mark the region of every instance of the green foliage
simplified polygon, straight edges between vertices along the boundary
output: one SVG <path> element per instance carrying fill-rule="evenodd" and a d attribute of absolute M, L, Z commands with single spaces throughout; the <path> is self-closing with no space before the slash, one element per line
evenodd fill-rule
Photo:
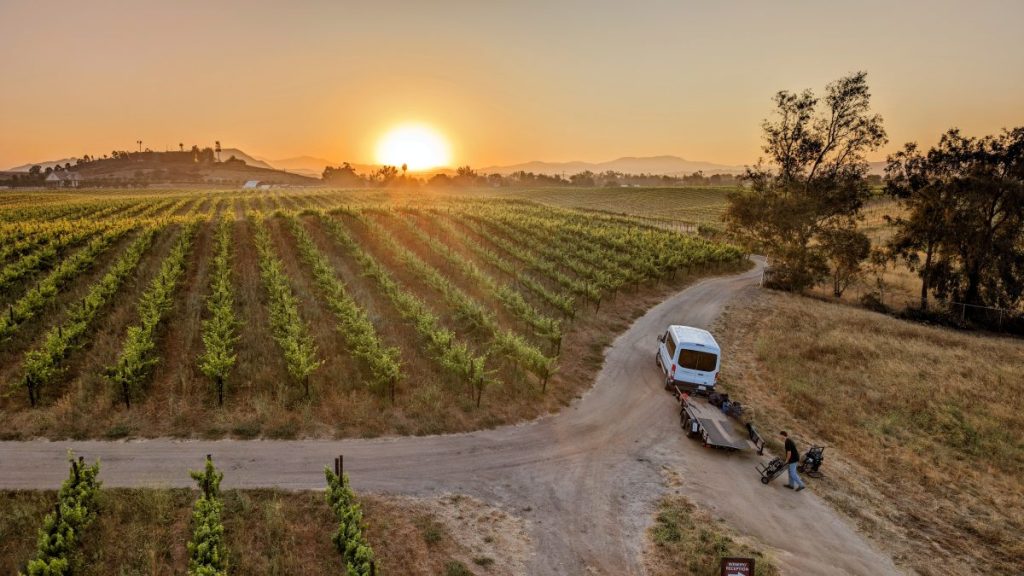
<path fill-rule="evenodd" d="M 42 389 L 60 375 L 60 363 L 71 351 L 77 348 L 99 314 L 111 300 L 125 280 L 135 271 L 143 254 L 151 244 L 155 230 L 146 228 L 99 281 L 93 285 L 81 303 L 70 307 L 65 321 L 47 332 L 40 346 L 28 352 L 23 361 L 23 384 L 29 392 L 30 402 L 34 406 L 38 401 Z"/>
<path fill-rule="evenodd" d="M 234 297 L 231 280 L 231 239 L 232 221 L 230 217 L 225 216 L 218 227 L 216 253 L 213 260 L 210 294 L 207 299 L 208 318 L 203 321 L 202 337 L 205 351 L 199 357 L 199 369 L 214 382 L 219 405 L 223 405 L 224 391 L 227 379 L 237 359 L 234 348 L 238 338 L 237 329 L 239 322 L 234 313 Z"/>
<path fill-rule="evenodd" d="M 73 574 L 80 561 L 78 557 L 78 545 L 84 532 L 96 517 L 96 496 L 101 484 L 98 478 L 99 466 L 98 462 L 91 466 L 84 464 L 81 458 L 76 461 L 69 451 L 70 473 L 58 493 L 58 500 L 52 513 L 46 515 L 39 533 L 37 545 L 36 557 L 29 562 L 24 576 L 69 576 Z"/>
<path fill-rule="evenodd" d="M 189 473 L 196 482 L 201 492 L 193 507 L 192 522 L 192 537 L 188 545 L 189 559 L 188 576 L 226 576 L 228 567 L 228 552 L 224 537 L 224 528 L 221 518 L 223 504 L 220 498 L 220 484 L 224 475 L 214 467 L 212 460 L 208 455 L 203 471 L 193 471 Z"/>
<path fill-rule="evenodd" d="M 902 257 L 910 268 L 917 269 L 922 280 L 921 307 L 926 310 L 929 291 L 937 296 L 976 306 L 989 306 L 1015 309 L 1024 301 L 1024 126 L 994 136 L 970 139 L 954 129 L 944 134 L 937 145 L 922 154 L 912 142 L 888 158 L 885 190 L 900 201 L 905 215 L 895 220 L 896 232 L 889 245 L 893 255 Z M 967 317 L 973 310 L 967 309 L 962 312 Z"/>
<path fill-rule="evenodd" d="M 309 397 L 309 377 L 322 363 L 317 357 L 316 347 L 307 325 L 303 321 L 300 315 L 297 300 L 290 286 L 282 263 L 276 255 L 265 223 L 262 218 L 254 215 L 251 220 L 255 228 L 255 239 L 259 257 L 261 276 L 269 298 L 270 322 L 274 338 L 281 349 L 285 359 L 288 371 L 294 382 L 305 384 L 304 396 Z"/>
<path fill-rule="evenodd" d="M 103 233 L 83 248 L 69 257 L 62 260 L 58 266 L 40 282 L 8 309 L 6 314 L 0 315 L 0 341 L 7 339 L 17 330 L 22 323 L 31 318 L 54 300 L 63 288 L 82 272 L 89 268 L 100 254 L 104 252 L 114 241 L 128 232 L 129 227 L 117 226 Z"/>
<path fill-rule="evenodd" d="M 455 311 L 457 316 L 470 326 L 470 330 L 483 330 L 492 336 L 491 350 L 504 357 L 516 367 L 523 367 L 532 372 L 545 382 L 553 368 L 554 360 L 545 356 L 538 348 L 513 332 L 501 328 L 492 314 L 486 310 L 478 301 L 459 288 L 444 275 L 421 259 L 414 253 L 396 242 L 378 224 L 366 219 L 361 220 L 381 243 L 396 255 L 402 264 L 440 294 Z M 473 379 L 478 407 L 479 406 L 485 381 L 484 379 Z M 483 362 L 479 369 L 483 371 Z"/>
<path fill-rule="evenodd" d="M 353 355 L 367 367 L 370 374 L 369 387 L 380 394 L 390 392 L 393 400 L 395 386 L 401 377 L 400 354 L 398 348 L 385 346 L 365 312 L 346 291 L 343 283 L 337 276 L 326 258 L 320 253 L 312 239 L 293 215 L 287 219 L 290 229 L 297 240 L 301 256 L 313 270 L 315 280 L 338 322 L 337 328 Z"/>
<path fill-rule="evenodd" d="M 781 288 L 799 291 L 822 282 L 829 273 L 827 257 L 823 252 L 823 235 L 834 229 L 853 229 L 861 208 L 871 193 L 865 177 L 869 167 L 864 154 L 877 149 L 887 142 L 881 117 L 870 111 L 870 95 L 864 72 L 857 72 L 828 85 L 822 102 L 809 91 L 797 94 L 781 90 L 775 97 L 776 117 L 763 123 L 765 150 L 771 164 L 748 168 L 744 178 L 751 186 L 730 194 L 725 219 L 731 232 L 744 239 L 749 248 L 766 252 L 773 269 L 771 283 Z M 848 268 L 848 257 L 842 264 Z"/>
<path fill-rule="evenodd" d="M 62 220 L 63 226 L 31 237 L 4 247 L 2 251 L 5 257 L 24 253 L 24 256 L 0 269 L 0 290 L 6 289 L 19 280 L 40 270 L 48 269 L 58 262 L 63 252 L 95 235 L 103 229 L 105 225 L 87 224 Z"/>
<path fill-rule="evenodd" d="M 345 563 L 346 576 L 369 576 L 376 573 L 374 553 L 363 533 L 363 518 L 361 509 L 350 486 L 347 475 L 339 476 L 329 469 L 325 469 L 327 484 L 326 498 L 339 523 L 338 529 L 331 538 Z"/>
<path fill-rule="evenodd" d="M 130 407 L 131 399 L 138 395 L 152 368 L 159 360 L 154 353 L 157 331 L 173 306 L 173 297 L 179 281 L 185 270 L 186 262 L 194 238 L 196 226 L 195 222 L 190 222 L 183 227 L 181 234 L 170 253 L 164 260 L 157 274 L 141 297 L 139 304 L 139 323 L 129 328 L 120 353 L 114 365 L 107 369 L 107 379 L 116 386 L 126 407 Z"/>
<path fill-rule="evenodd" d="M 576 312 L 574 299 L 572 295 L 547 289 L 544 284 L 533 277 L 524 269 L 511 262 L 457 229 L 448 221 L 440 218 L 436 213 L 429 213 L 430 220 L 440 228 L 451 238 L 457 241 L 476 255 L 489 264 L 500 270 L 516 282 L 537 295 L 549 305 L 561 312 L 567 317 L 572 318 Z M 504 245 L 515 253 L 521 254 L 520 259 L 527 259 L 524 254 L 509 243 Z"/>
<path fill-rule="evenodd" d="M 469 383 L 479 399 L 481 390 L 494 380 L 485 370 L 485 358 L 474 354 L 464 342 L 457 339 L 454 333 L 440 325 L 440 321 L 424 302 L 398 284 L 384 268 L 351 237 L 338 220 L 322 216 L 322 221 L 335 239 L 352 254 L 362 268 L 365 275 L 375 280 L 380 290 L 393 304 L 403 318 L 412 325 L 425 343 L 426 347 L 443 369 Z"/>
<path fill-rule="evenodd" d="M 421 242 L 456 268 L 466 277 L 472 280 L 505 307 L 509 312 L 532 328 L 535 334 L 550 342 L 556 350 L 560 347 L 562 335 L 561 325 L 559 321 L 544 314 L 527 302 L 520 292 L 508 284 L 501 284 L 471 261 L 421 229 L 408 219 L 403 219 L 407 229 Z"/>

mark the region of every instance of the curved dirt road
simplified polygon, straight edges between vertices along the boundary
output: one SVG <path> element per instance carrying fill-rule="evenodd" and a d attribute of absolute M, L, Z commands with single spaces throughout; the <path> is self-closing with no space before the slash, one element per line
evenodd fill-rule
<path fill-rule="evenodd" d="M 704 327 L 717 317 L 724 305 L 754 289 L 761 264 L 744 274 L 703 280 L 650 310 L 612 343 L 593 389 L 560 413 L 528 423 L 472 433 L 440 436 L 336 441 L 196 441 L 152 440 L 121 442 L 0 442 L 0 488 L 55 488 L 67 473 L 62 461 L 68 448 L 89 459 L 102 459 L 102 478 L 106 486 L 191 486 L 188 469 L 199 467 L 204 454 L 210 453 L 225 473 L 224 487 L 279 487 L 289 489 L 321 489 L 324 484 L 322 470 L 338 454 L 345 454 L 345 467 L 358 490 L 419 495 L 462 493 L 505 505 L 530 521 L 536 551 L 529 574 L 641 574 L 642 537 L 664 488 L 662 469 L 667 466 L 681 474 L 683 493 L 771 551 L 787 574 L 898 574 L 890 559 L 876 550 L 810 490 L 797 494 L 782 488 L 782 481 L 764 488 L 752 467 L 759 459 L 751 453 L 729 454 L 703 449 L 679 430 L 676 405 L 660 386 L 662 381 L 653 359 L 657 336 L 670 322 Z"/>

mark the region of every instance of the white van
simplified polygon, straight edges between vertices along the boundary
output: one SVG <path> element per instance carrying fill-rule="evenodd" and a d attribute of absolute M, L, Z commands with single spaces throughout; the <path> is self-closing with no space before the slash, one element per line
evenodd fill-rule
<path fill-rule="evenodd" d="M 720 348 L 714 338 L 708 331 L 686 326 L 672 325 L 658 339 L 660 343 L 657 354 L 657 364 L 666 376 L 665 387 L 669 388 L 674 385 L 685 391 L 700 393 L 708 393 L 714 389 L 720 367 Z"/>

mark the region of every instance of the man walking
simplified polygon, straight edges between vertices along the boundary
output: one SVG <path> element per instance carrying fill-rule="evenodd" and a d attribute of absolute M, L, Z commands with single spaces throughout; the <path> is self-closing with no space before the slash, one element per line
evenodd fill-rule
<path fill-rule="evenodd" d="M 799 454 L 795 444 L 786 431 L 781 431 L 780 434 L 785 443 L 785 461 L 788 467 L 789 481 L 785 486 L 798 492 L 806 488 L 797 472 L 797 468 L 799 461 Z"/>

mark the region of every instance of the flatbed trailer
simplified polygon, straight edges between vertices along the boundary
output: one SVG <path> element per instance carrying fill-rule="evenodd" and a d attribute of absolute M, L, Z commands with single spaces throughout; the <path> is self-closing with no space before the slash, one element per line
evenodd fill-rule
<path fill-rule="evenodd" d="M 736 431 L 735 421 L 728 416 L 719 408 L 711 404 L 706 397 L 692 396 L 682 393 L 677 390 L 677 397 L 680 401 L 680 424 L 688 436 L 698 438 L 705 447 L 711 447 L 735 451 L 743 450 L 752 447 L 761 451 L 754 437 L 756 435 L 748 430 L 749 437 Z"/>

